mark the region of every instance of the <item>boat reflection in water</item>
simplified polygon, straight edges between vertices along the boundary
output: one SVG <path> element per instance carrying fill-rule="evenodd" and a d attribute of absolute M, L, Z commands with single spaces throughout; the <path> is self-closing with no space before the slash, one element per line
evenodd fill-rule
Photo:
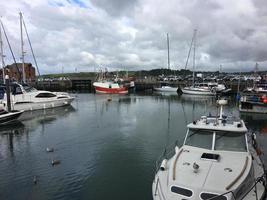
<path fill-rule="evenodd" d="M 29 137 L 29 133 L 34 130 L 40 125 L 42 126 L 42 131 L 44 131 L 44 125 L 51 122 L 56 120 L 59 118 L 66 117 L 70 113 L 75 111 L 75 109 L 71 106 L 66 106 L 64 107 L 60 107 L 52 109 L 40 110 L 28 112 L 23 113 L 19 119 L 21 121 L 15 121 L 10 124 L 2 125 L 0 127 L 0 141 L 0 150 L 1 152 L 0 157 L 5 155 L 6 150 L 4 149 L 9 149 L 10 152 L 13 153 L 14 145 L 13 146 L 14 140 L 24 140 L 24 138 L 28 139 Z M 2 141 L 4 145 L 1 145 Z M 8 142 L 4 141 L 8 140 Z"/>

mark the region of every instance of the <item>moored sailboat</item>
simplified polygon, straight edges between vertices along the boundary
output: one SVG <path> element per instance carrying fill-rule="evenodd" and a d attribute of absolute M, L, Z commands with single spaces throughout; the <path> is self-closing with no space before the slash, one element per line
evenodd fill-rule
<path fill-rule="evenodd" d="M 216 89 L 215 89 L 201 85 L 202 84 L 197 85 L 195 82 L 195 57 L 196 41 L 196 37 L 197 31 L 195 28 L 194 32 L 190 48 L 188 55 L 188 58 L 186 64 L 187 65 L 189 57 L 190 57 L 190 53 L 191 51 L 192 45 L 194 45 L 193 58 L 193 77 L 192 84 L 193 85 L 182 88 L 182 92 L 186 94 L 199 95 L 216 95 Z"/>

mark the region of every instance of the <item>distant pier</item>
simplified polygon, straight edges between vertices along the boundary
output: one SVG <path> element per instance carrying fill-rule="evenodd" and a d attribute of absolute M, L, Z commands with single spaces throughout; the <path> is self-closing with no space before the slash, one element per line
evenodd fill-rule
<path fill-rule="evenodd" d="M 41 81 L 37 82 L 35 86 L 36 88 L 41 90 L 58 91 L 79 91 L 94 92 L 93 83 L 96 79 L 93 77 L 73 77 L 75 78 L 70 78 L 66 80 L 50 80 Z M 183 88 L 185 86 L 191 85 L 191 81 L 158 81 L 151 79 L 148 80 L 144 79 L 137 79 L 135 82 L 136 91 L 140 91 L 153 90 L 153 88 L 163 86 L 161 85 L 166 85 Z M 238 81 L 227 81 L 223 83 L 228 87 L 226 88 L 231 88 L 232 92 L 232 93 L 236 93 L 238 90 Z M 241 81 L 240 83 L 239 90 L 241 91 L 245 89 L 247 87 L 252 85 L 252 82 L 246 81 Z"/>

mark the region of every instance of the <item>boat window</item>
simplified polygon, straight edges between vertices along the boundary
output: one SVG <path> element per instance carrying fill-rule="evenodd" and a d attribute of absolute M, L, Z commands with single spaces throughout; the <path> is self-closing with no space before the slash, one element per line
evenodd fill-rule
<path fill-rule="evenodd" d="M 34 97 L 39 98 L 49 98 L 57 96 L 56 95 L 52 93 L 40 93 Z"/>
<path fill-rule="evenodd" d="M 245 134 L 243 133 L 238 133 L 228 132 L 218 131 L 220 132 L 216 132 L 215 146 L 215 150 L 232 151 L 239 151 L 243 152 L 247 151 L 246 144 Z"/>
<path fill-rule="evenodd" d="M 22 94 L 22 91 L 20 87 L 18 86 L 16 86 L 13 94 L 15 95 L 16 94 Z"/>
<path fill-rule="evenodd" d="M 185 142 L 186 145 L 202 148 L 208 149 L 212 149 L 213 131 L 206 130 L 190 129 L 189 132 Z"/>
<path fill-rule="evenodd" d="M 188 197 L 191 197 L 193 194 L 194 193 L 190 190 L 183 188 L 175 186 L 172 186 L 171 189 L 172 192 L 175 193 Z"/>
<path fill-rule="evenodd" d="M 206 200 L 210 199 L 217 200 L 227 200 L 227 197 L 214 194 L 208 193 L 201 193 L 200 197 L 201 197 L 202 200 Z"/>
<path fill-rule="evenodd" d="M 33 92 L 37 91 L 35 88 L 27 85 L 23 85 L 24 90 L 27 92 Z"/>

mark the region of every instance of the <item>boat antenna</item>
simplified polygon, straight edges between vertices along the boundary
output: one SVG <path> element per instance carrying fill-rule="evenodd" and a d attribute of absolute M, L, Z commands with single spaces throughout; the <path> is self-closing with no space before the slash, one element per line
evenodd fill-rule
<path fill-rule="evenodd" d="M 1 19 L 0 18 L 0 23 L 5 37 L 10 51 L 14 62 L 19 76 L 19 82 L 21 82 L 21 74 L 18 67 L 14 54 L 12 49 L 8 38 L 3 24 Z"/>
<path fill-rule="evenodd" d="M 255 80 L 257 75 L 258 69 L 258 63 L 256 63 L 255 66 L 254 74 L 253 85 L 253 89 L 255 89 L 256 85 L 256 80 Z"/>
<path fill-rule="evenodd" d="M 25 22 L 22 14 L 21 13 L 22 19 L 22 20 L 25 31 L 27 38 L 31 51 L 34 61 L 35 65 L 37 69 L 38 75 L 41 76 L 38 65 L 36 59 L 32 46 L 29 36 Z"/>
<path fill-rule="evenodd" d="M 168 56 L 168 70 L 170 70 L 170 58 L 169 45 L 169 33 L 167 33 L 167 42 Z"/>

